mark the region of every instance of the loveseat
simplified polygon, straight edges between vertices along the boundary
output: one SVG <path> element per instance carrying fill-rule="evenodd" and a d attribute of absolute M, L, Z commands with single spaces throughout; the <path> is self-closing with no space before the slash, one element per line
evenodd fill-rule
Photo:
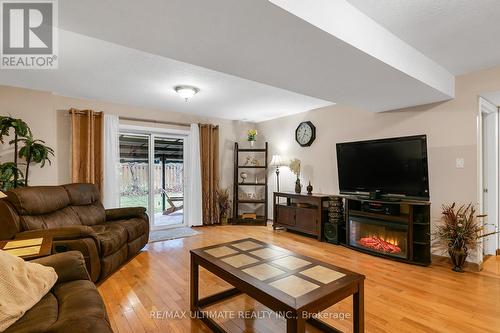
<path fill-rule="evenodd" d="M 69 184 L 60 186 L 38 186 L 18 188 L 6 192 L 7 198 L 0 200 L 0 240 L 4 240 L 16 238 L 32 238 L 44 236 L 53 236 L 53 249 L 55 253 L 73 250 L 79 251 L 83 254 L 91 280 L 95 282 L 106 277 L 135 255 L 147 244 L 149 235 L 149 222 L 144 207 L 105 209 L 101 203 L 98 188 L 92 184 Z"/>
<path fill-rule="evenodd" d="M 58 276 L 58 280 L 49 293 L 48 293 L 16 322 L 4 331 L 4 333 L 65 333 L 69 332 L 76 333 L 112 333 L 103 301 L 94 284 L 90 280 L 82 254 L 75 251 L 71 251 L 33 260 L 41 265 L 53 267 Z"/>

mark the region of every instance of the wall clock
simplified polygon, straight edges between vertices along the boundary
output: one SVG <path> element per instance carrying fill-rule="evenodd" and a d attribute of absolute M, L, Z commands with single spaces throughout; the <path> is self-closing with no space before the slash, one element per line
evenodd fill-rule
<path fill-rule="evenodd" d="M 295 132 L 295 138 L 297 142 L 300 146 L 305 147 L 309 146 L 314 142 L 316 135 L 316 129 L 314 125 L 309 121 L 304 122 L 300 123 Z"/>

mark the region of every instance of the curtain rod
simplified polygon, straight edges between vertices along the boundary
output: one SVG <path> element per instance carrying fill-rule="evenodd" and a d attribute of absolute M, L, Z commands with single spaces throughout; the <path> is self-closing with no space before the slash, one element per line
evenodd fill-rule
<path fill-rule="evenodd" d="M 169 121 L 162 121 L 150 119 L 145 119 L 129 117 L 118 117 L 123 120 L 142 122 L 147 122 L 159 124 L 173 125 L 176 126 L 189 127 L 192 125 L 188 123 L 177 122 Z"/>
<path fill-rule="evenodd" d="M 119 116 L 120 119 L 124 120 L 140 122 L 146 122 L 160 124 L 172 125 L 175 126 L 190 127 L 191 125 L 190 123 L 186 123 L 169 121 L 162 121 L 150 119 L 146 119 L 130 117 L 123 117 Z M 72 110 L 69 110 L 70 115 L 72 113 L 87 115 L 88 114 L 84 111 L 74 109 L 70 109 Z M 94 116 L 99 116 L 103 113 L 101 112 L 94 112 Z"/>

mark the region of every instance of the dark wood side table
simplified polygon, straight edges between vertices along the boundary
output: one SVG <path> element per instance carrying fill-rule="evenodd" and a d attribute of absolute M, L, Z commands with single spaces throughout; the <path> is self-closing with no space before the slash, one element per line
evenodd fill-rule
<path fill-rule="evenodd" d="M 51 255 L 52 253 L 52 237 L 48 236 L 46 237 L 39 237 L 42 239 L 41 242 L 35 242 L 35 240 L 39 238 L 27 239 L 15 239 L 3 241 L 0 241 L 0 249 L 12 254 L 16 255 L 25 260 L 30 260 Z M 26 251 L 33 250 L 30 248 L 34 248 L 37 250 L 37 253 L 29 254 L 17 254 Z M 4 247 L 9 247 L 7 249 Z M 10 243 L 10 247 L 8 246 Z M 38 247 L 40 248 L 36 249 Z"/>

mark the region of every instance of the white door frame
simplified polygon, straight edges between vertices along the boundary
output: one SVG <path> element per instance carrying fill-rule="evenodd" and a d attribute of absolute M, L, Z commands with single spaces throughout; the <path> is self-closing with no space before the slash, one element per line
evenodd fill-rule
<path fill-rule="evenodd" d="M 499 203 L 500 199 L 499 192 L 500 185 L 499 174 L 499 115 L 499 108 L 480 96 L 479 101 L 478 129 L 478 185 L 479 212 L 489 214 L 485 221 L 485 232 L 491 231 L 497 229 L 499 225 L 499 212 L 500 214 Z M 484 148 L 483 129 L 484 123 L 483 118 L 485 115 L 490 117 L 488 121 L 493 122 L 489 125 L 493 126 L 492 133 L 487 137 L 488 143 L 487 149 L 494 154 L 493 163 L 487 166 L 484 165 Z M 492 236 L 483 239 L 483 255 L 495 255 L 496 251 L 499 247 L 499 236 Z M 484 202 L 485 190 L 488 190 L 488 202 Z M 485 167 L 487 171 L 487 185 L 484 181 L 485 175 L 483 171 Z"/>
<path fill-rule="evenodd" d="M 183 223 L 170 226 L 156 226 L 154 223 L 154 197 L 151 191 L 154 187 L 154 170 L 152 166 L 154 165 L 154 141 L 156 137 L 165 138 L 165 137 L 172 138 L 178 138 L 183 139 L 183 163 L 186 163 L 187 151 L 187 139 L 190 133 L 189 130 L 172 129 L 152 127 L 123 124 L 120 124 L 119 131 L 134 134 L 146 135 L 148 138 L 148 147 L 149 151 L 148 162 L 149 166 L 148 188 L 150 189 L 150 193 L 148 196 L 148 205 L 150 209 L 150 218 L 151 222 L 150 224 L 151 230 L 158 230 L 172 228 L 182 227 L 187 225 L 187 221 L 183 217 Z M 184 171 L 183 193 L 185 197 L 186 189 L 186 176 Z"/>

